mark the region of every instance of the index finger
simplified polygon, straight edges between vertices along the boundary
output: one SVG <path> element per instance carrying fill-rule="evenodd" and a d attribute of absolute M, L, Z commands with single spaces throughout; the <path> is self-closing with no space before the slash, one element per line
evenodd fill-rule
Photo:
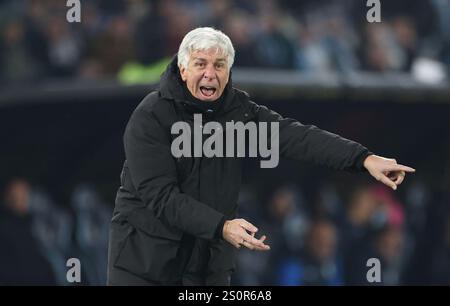
<path fill-rule="evenodd" d="M 259 240 L 254 237 L 253 237 L 250 235 L 246 234 L 244 240 L 249 243 L 256 247 L 264 248 L 264 249 L 268 248 L 268 245 L 264 244 L 263 241 L 265 240 Z"/>
<path fill-rule="evenodd" d="M 396 164 L 388 166 L 388 169 L 392 171 L 393 170 L 406 171 L 404 172 L 414 173 L 416 171 L 415 169 L 404 165 L 399 164 Z"/>

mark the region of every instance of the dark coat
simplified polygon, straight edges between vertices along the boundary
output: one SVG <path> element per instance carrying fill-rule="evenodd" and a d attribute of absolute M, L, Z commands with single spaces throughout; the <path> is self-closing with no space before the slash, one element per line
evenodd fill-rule
<path fill-rule="evenodd" d="M 192 129 L 194 113 L 203 113 L 203 122 L 216 121 L 224 125 L 230 121 L 279 122 L 279 147 L 280 157 L 310 161 L 337 169 L 362 171 L 364 158 L 371 152 L 361 145 L 310 125 L 304 125 L 293 119 L 284 118 L 275 112 L 250 100 L 248 94 L 232 87 L 230 78 L 221 107 L 212 113 L 196 108 L 195 104 L 186 98 L 175 57 L 161 78 L 160 88 L 146 96 L 132 114 L 124 134 L 125 160 L 121 176 L 121 185 L 118 191 L 111 228 L 109 251 L 109 274 L 113 268 L 119 268 L 146 280 L 166 284 L 179 282 L 187 273 L 196 274 L 209 284 L 234 270 L 235 248 L 216 234 L 225 220 L 236 218 L 238 196 L 241 183 L 242 158 L 173 157 L 171 153 L 171 142 L 178 136 L 170 134 L 173 122 L 182 121 L 188 122 Z"/>

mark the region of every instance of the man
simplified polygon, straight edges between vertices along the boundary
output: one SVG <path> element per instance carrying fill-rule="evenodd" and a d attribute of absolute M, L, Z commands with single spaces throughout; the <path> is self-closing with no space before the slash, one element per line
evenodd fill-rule
<path fill-rule="evenodd" d="M 125 130 L 124 141 L 126 159 L 121 175 L 121 186 L 118 191 L 110 235 L 108 277 L 108 285 L 229 285 L 237 249 L 244 247 L 254 250 L 265 251 L 271 248 L 264 243 L 266 236 L 256 237 L 257 228 L 247 220 L 236 218 L 237 201 L 241 180 L 242 159 L 237 157 L 173 156 L 172 144 L 177 136 L 172 133 L 174 124 L 183 122 L 190 127 L 194 126 L 195 116 L 201 115 L 206 122 L 216 122 L 223 126 L 228 122 L 238 122 L 277 123 L 278 131 L 269 137 L 272 145 L 278 144 L 281 156 L 301 160 L 308 160 L 340 170 L 367 171 L 378 180 L 395 189 L 403 180 L 407 171 L 413 173 L 414 169 L 397 164 L 395 160 L 377 156 L 361 145 L 310 125 L 304 125 L 292 119 L 287 119 L 272 111 L 251 101 L 246 93 L 232 87 L 230 73 L 234 58 L 234 50 L 230 39 L 222 32 L 209 28 L 198 28 L 185 35 L 178 53 L 162 76 L 159 89 L 151 93 L 141 102 L 133 113 Z"/>

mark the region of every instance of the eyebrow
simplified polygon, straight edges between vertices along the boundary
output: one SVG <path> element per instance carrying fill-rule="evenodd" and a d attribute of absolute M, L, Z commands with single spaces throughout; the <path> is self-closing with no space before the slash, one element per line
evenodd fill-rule
<path fill-rule="evenodd" d="M 193 58 L 194 62 L 195 60 L 206 61 L 206 59 L 199 57 L 195 57 Z M 219 58 L 221 59 L 217 59 L 216 62 L 226 62 L 226 58 Z"/>

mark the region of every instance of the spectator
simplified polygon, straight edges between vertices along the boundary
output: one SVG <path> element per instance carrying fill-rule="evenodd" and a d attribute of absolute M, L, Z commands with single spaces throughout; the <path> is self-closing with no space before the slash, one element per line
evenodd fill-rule
<path fill-rule="evenodd" d="M 335 226 L 327 220 L 318 220 L 313 223 L 308 234 L 304 251 L 299 256 L 290 256 L 284 259 L 280 264 L 277 277 L 279 285 L 343 285 L 342 265 L 337 257 L 337 234 Z"/>
<path fill-rule="evenodd" d="M 28 182 L 23 179 L 14 179 L 9 182 L 6 188 L 0 215 L 0 243 L 2 247 L 2 252 L 0 252 L 0 284 L 5 285 L 52 285 L 56 284 L 52 269 L 48 262 L 41 253 L 38 244 L 33 235 L 32 228 L 32 221 L 30 215 L 30 211 L 29 200 L 31 188 Z"/>
<path fill-rule="evenodd" d="M 443 228 L 442 234 L 442 241 L 435 252 L 434 252 L 432 260 L 431 259 L 430 283 L 436 285 L 450 285 L 450 214 L 448 214 Z"/>

